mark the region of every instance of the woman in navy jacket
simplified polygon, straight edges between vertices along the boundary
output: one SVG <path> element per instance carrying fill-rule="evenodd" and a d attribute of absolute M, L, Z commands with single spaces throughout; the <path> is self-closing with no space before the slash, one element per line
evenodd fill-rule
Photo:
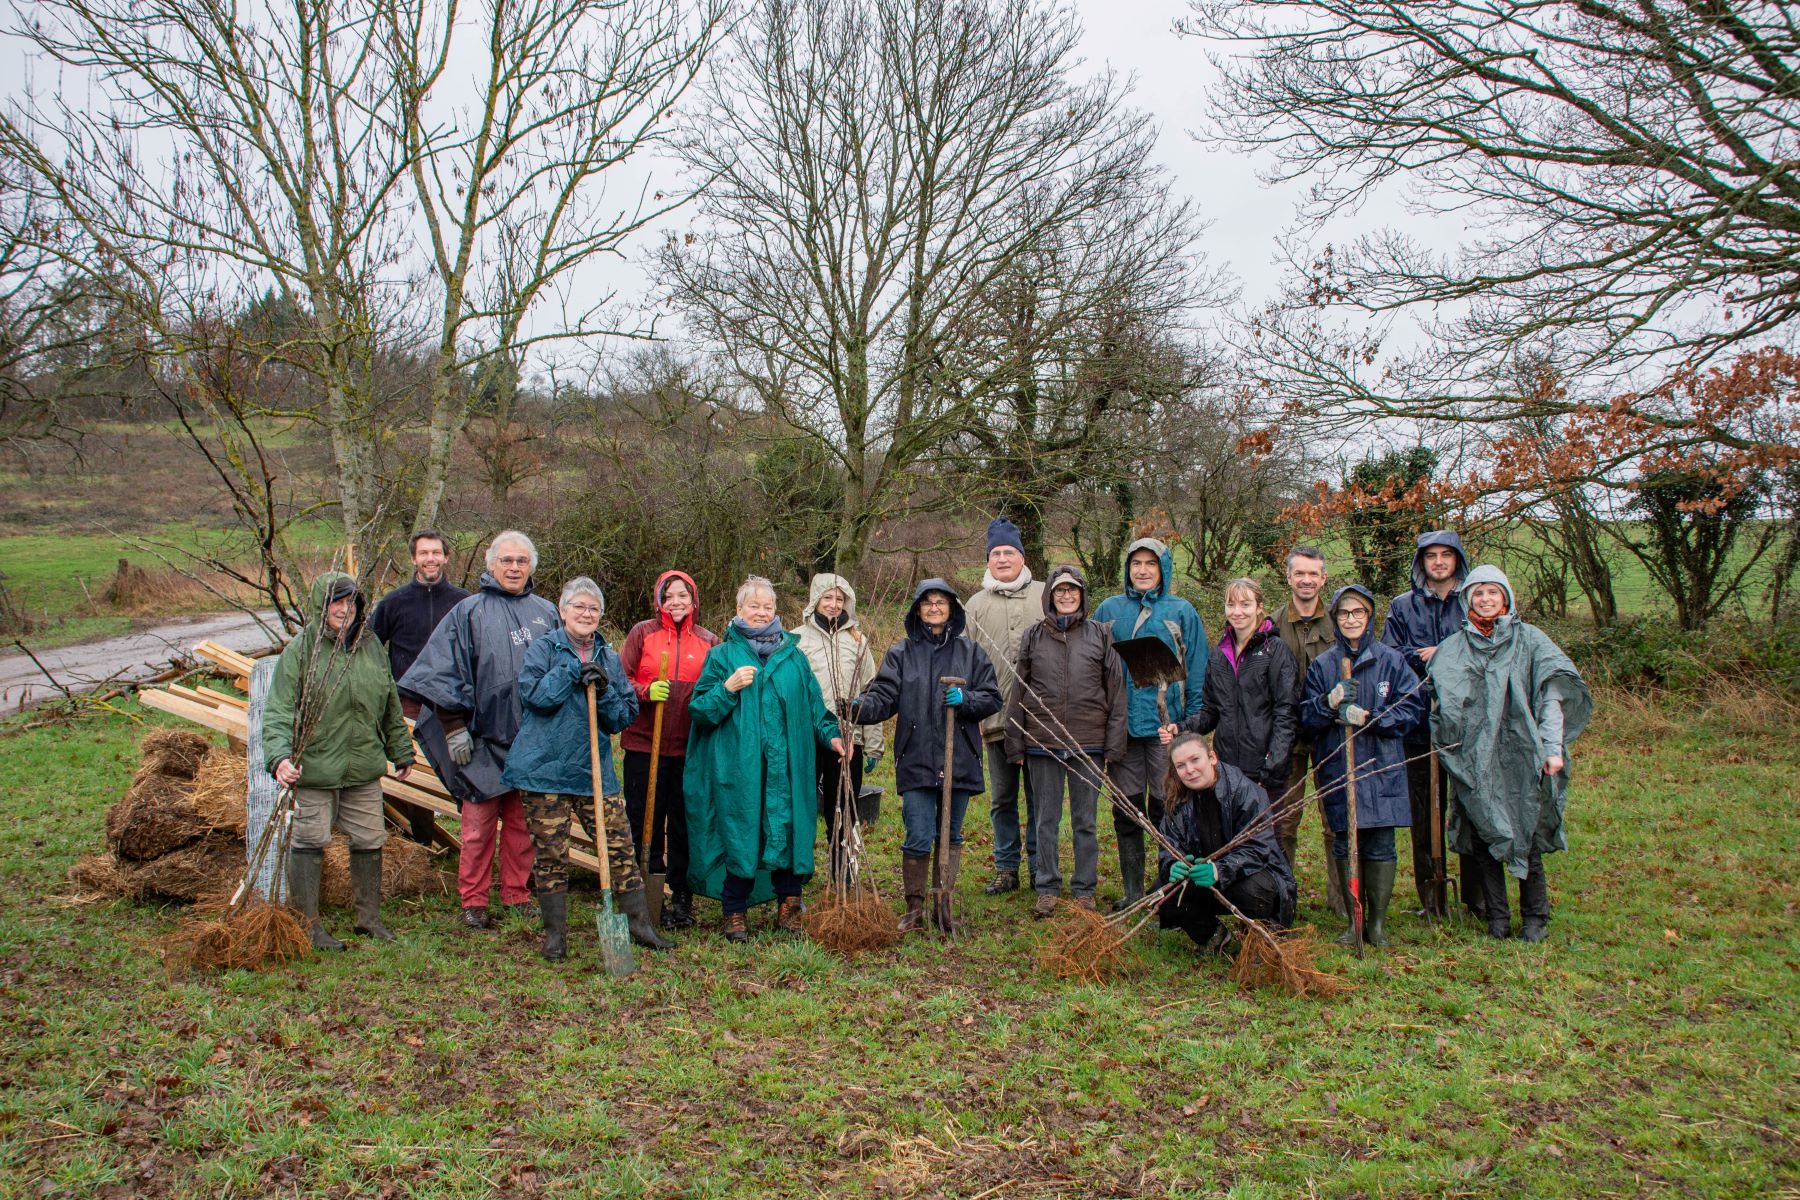
<path fill-rule="evenodd" d="M 1367 589 L 1355 584 L 1339 589 L 1328 607 L 1337 630 L 1337 644 L 1319 657 L 1308 670 L 1301 709 L 1301 726 L 1313 735 L 1317 790 L 1334 836 L 1333 857 L 1348 859 L 1345 733 L 1354 729 L 1355 774 L 1360 870 L 1366 940 L 1380 948 L 1388 945 L 1384 921 L 1396 873 L 1395 829 L 1410 826 L 1404 739 L 1424 718 L 1428 707 L 1420 681 L 1399 653 L 1373 637 L 1374 598 Z M 1352 664 L 1352 679 L 1342 679 L 1342 664 L 1347 656 Z M 1339 940 L 1340 944 L 1352 944 L 1355 924 Z"/>

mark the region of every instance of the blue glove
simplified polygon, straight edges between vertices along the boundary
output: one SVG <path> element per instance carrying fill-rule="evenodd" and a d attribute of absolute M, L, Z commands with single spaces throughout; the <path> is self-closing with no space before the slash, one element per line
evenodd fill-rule
<path fill-rule="evenodd" d="M 865 770 L 872 771 L 878 767 L 882 759 L 883 755 L 883 751 L 876 751 L 866 755 L 865 762 Z"/>
<path fill-rule="evenodd" d="M 964 694 L 962 688 L 958 686 L 948 686 L 945 690 L 944 702 L 948 706 L 953 707 L 960 706 L 964 701 Z"/>

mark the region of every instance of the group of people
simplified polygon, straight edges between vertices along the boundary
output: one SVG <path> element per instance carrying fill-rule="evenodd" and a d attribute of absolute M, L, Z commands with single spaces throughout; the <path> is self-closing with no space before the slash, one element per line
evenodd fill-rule
<path fill-rule="evenodd" d="M 1374 595 L 1352 583 L 1325 600 L 1326 563 L 1319 549 L 1299 545 L 1287 557 L 1288 604 L 1272 617 L 1254 579 L 1226 585 L 1226 628 L 1214 645 L 1195 607 L 1174 593 L 1171 548 L 1149 537 L 1127 547 L 1122 591 L 1091 605 L 1088 579 L 1073 565 L 1033 578 L 1017 526 L 1002 516 L 989 524 L 983 585 L 966 600 L 942 577 L 917 584 L 898 640 L 877 662 L 847 578 L 816 575 L 797 629 L 783 627 L 775 585 L 757 576 L 743 582 L 722 638 L 700 623 L 701 597 L 692 575 L 671 569 L 654 583 L 654 616 L 633 626 L 615 653 L 599 634 L 606 598 L 591 578 L 569 580 L 555 605 L 532 591 L 538 551 L 518 530 L 495 536 L 475 594 L 446 582 L 444 539 L 428 531 L 412 538 L 413 579 L 376 604 L 363 637 L 365 598 L 347 575 L 325 575 L 314 587 L 315 622 L 282 653 L 265 716 L 267 765 L 297 800 L 288 889 L 318 948 L 342 948 L 318 920 L 318 859 L 335 823 L 350 835 L 356 930 L 380 939 L 381 774 L 411 768 L 413 734 L 462 810 L 458 881 L 465 926 L 489 928 L 491 872 L 499 859 L 501 905 L 543 926 L 542 956 L 565 957 L 571 834 L 577 820 L 608 853 L 612 885 L 635 942 L 659 950 L 674 945 L 664 934 L 694 925 L 694 894 L 718 900 L 726 939 L 748 940 L 747 909 L 773 899 L 780 929 L 799 930 L 821 814 L 828 826 L 885 751 L 888 720 L 903 825 L 901 931 L 953 921 L 947 902 L 925 912 L 928 889 L 955 890 L 968 801 L 986 791 L 993 836 L 992 895 L 1017 890 L 1027 868 L 1038 917 L 1053 914 L 1062 897 L 1061 822 L 1066 802 L 1072 839 L 1071 903 L 1093 910 L 1099 884 L 1098 798 L 1114 801 L 1122 909 L 1169 882 L 1160 921 L 1218 949 L 1227 909 L 1283 926 L 1291 920 L 1307 778 L 1324 819 L 1331 901 L 1372 944 L 1385 947 L 1400 828 L 1412 828 L 1414 875 L 1425 911 L 1443 913 L 1446 880 L 1430 817 L 1432 796 L 1441 796 L 1447 842 L 1461 857 L 1461 896 L 1499 938 L 1511 934 L 1506 874 L 1519 878 L 1524 939 L 1541 940 L 1550 917 L 1542 854 L 1562 847 L 1568 747 L 1584 727 L 1591 703 L 1577 671 L 1543 632 L 1518 619 L 1506 576 L 1492 565 L 1469 569 L 1458 535 L 1436 530 L 1419 538 L 1410 592 L 1393 600 L 1379 638 Z M 1135 680 L 1116 642 L 1156 637 L 1180 665 L 1180 679 Z M 1134 812 L 1158 826 L 1164 847 L 1147 881 L 1145 833 Z M 645 878 L 668 879 L 670 897 L 653 923 Z M 623 769 L 615 777 L 611 737 L 620 739 Z"/>

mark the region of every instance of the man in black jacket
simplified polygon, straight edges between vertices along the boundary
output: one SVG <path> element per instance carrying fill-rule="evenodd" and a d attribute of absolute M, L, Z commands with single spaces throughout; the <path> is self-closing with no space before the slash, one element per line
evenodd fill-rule
<path fill-rule="evenodd" d="M 1169 748 L 1171 777 L 1164 788 L 1168 811 L 1159 829 L 1183 851 L 1179 859 L 1163 851 L 1159 865 L 1160 881 L 1186 882 L 1189 886 L 1163 902 L 1158 918 L 1162 928 L 1180 928 L 1207 950 L 1219 950 L 1225 938 L 1220 916 L 1226 910 L 1212 890 L 1216 888 L 1247 916 L 1285 928 L 1293 919 L 1297 886 L 1272 828 L 1267 826 L 1215 860 L 1210 858 L 1265 814 L 1266 798 L 1260 787 L 1234 767 L 1221 763 L 1198 733 L 1177 734 Z"/>
<path fill-rule="evenodd" d="M 386 647 L 393 678 L 399 680 L 417 657 L 437 625 L 459 601 L 471 594 L 446 579 L 447 547 L 444 537 L 435 530 L 422 530 L 411 536 L 410 551 L 415 570 L 413 579 L 388 593 L 374 608 L 368 627 Z M 411 838 L 420 844 L 431 844 L 436 820 L 430 810 L 405 804 L 412 821 Z M 406 718 L 416 720 L 422 708 L 418 699 L 402 690 L 400 698 Z"/>

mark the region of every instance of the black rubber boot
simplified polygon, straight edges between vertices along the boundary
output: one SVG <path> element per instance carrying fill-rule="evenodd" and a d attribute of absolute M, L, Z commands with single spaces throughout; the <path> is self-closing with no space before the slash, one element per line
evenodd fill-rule
<path fill-rule="evenodd" d="M 1327 845 L 1325 858 L 1328 876 L 1327 899 L 1334 914 L 1347 920 L 1349 915 L 1346 870 L 1347 859 L 1340 859 L 1332 855 Z"/>
<path fill-rule="evenodd" d="M 1113 911 L 1119 911 L 1142 899 L 1144 891 L 1145 849 L 1145 835 L 1141 829 L 1118 833 L 1118 855 L 1124 896 L 1113 906 Z"/>
<path fill-rule="evenodd" d="M 670 930 L 678 930 L 692 927 L 695 923 L 692 911 L 692 896 L 688 891 L 678 888 L 673 888 L 669 902 L 664 907 L 661 918 L 662 928 Z"/>
<path fill-rule="evenodd" d="M 1391 944 L 1385 930 L 1385 919 L 1393 892 L 1397 868 L 1397 862 L 1364 859 L 1361 863 L 1362 888 L 1365 901 L 1365 940 L 1372 946 L 1385 949 Z"/>
<path fill-rule="evenodd" d="M 566 958 L 566 939 L 568 904 L 567 892 L 556 893 L 538 892 L 539 909 L 541 913 L 544 933 L 541 949 L 541 956 L 548 962 L 560 962 Z"/>
<path fill-rule="evenodd" d="M 1535 943 L 1547 939 L 1547 926 L 1550 914 L 1547 884 L 1541 855 L 1535 853 L 1530 856 L 1528 877 L 1519 884 L 1522 929 L 1519 936 L 1522 940 Z"/>
<path fill-rule="evenodd" d="M 903 881 L 903 893 L 907 908 L 899 923 L 899 932 L 903 934 L 922 927 L 924 919 L 924 900 L 929 881 L 930 859 L 924 856 L 903 855 L 902 863 Z"/>
<path fill-rule="evenodd" d="M 393 941 L 395 936 L 383 925 L 380 916 L 382 851 L 378 849 L 364 851 L 352 850 L 349 855 L 349 871 L 355 915 L 355 932 L 380 941 Z"/>
<path fill-rule="evenodd" d="M 628 892 L 615 891 L 614 895 L 618 908 L 627 915 L 629 935 L 634 943 L 656 951 L 673 949 L 676 943 L 661 936 L 649 918 L 647 893 L 641 888 Z"/>
<path fill-rule="evenodd" d="M 1329 858 L 1332 889 L 1332 893 L 1338 904 L 1343 904 L 1343 913 L 1347 922 L 1347 929 L 1334 941 L 1341 946 L 1354 947 L 1358 941 L 1356 924 L 1348 915 L 1352 910 L 1352 898 L 1350 892 L 1350 876 L 1347 859 L 1334 858 Z M 1361 884 L 1366 893 L 1367 883 L 1366 879 Z"/>
<path fill-rule="evenodd" d="M 1460 861 L 1461 898 L 1464 907 L 1473 915 L 1479 918 L 1487 918 L 1486 898 L 1486 885 L 1491 877 L 1486 865 L 1492 858 L 1483 848 L 1475 852 L 1457 855 Z M 1503 887 L 1504 878 L 1499 881 Z"/>
<path fill-rule="evenodd" d="M 1512 935 L 1506 874 L 1504 866 L 1485 852 L 1467 857 L 1466 861 L 1476 868 L 1474 875 L 1480 881 L 1477 886 L 1481 898 L 1489 936 L 1498 939 L 1507 939 Z"/>
<path fill-rule="evenodd" d="M 310 943 L 314 949 L 325 951 L 343 951 L 346 945 L 326 932 L 319 919 L 319 904 L 322 869 L 322 850 L 290 848 L 288 860 L 288 880 L 289 898 L 307 926 Z"/>

